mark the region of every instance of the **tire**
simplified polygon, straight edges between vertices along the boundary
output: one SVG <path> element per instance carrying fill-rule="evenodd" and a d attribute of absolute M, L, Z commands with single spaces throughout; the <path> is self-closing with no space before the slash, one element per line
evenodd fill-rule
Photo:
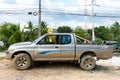
<path fill-rule="evenodd" d="M 95 68 L 96 62 L 95 58 L 90 55 L 86 55 L 82 57 L 80 63 L 79 64 L 81 68 L 82 69 L 87 71 L 91 70 Z"/>
<path fill-rule="evenodd" d="M 14 59 L 13 58 L 13 63 L 14 67 L 18 70 L 23 70 L 28 69 L 31 65 L 32 61 L 29 55 L 24 53 L 19 53 L 21 54 L 16 55 Z"/>

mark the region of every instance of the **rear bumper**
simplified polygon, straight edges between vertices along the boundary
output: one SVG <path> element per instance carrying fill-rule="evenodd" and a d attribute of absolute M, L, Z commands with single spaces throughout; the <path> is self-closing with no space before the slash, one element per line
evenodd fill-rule
<path fill-rule="evenodd" d="M 113 52 L 114 48 L 113 47 L 109 47 L 109 48 L 102 50 L 101 53 L 102 53 L 100 57 L 98 58 L 101 59 L 109 59 L 113 57 Z"/>

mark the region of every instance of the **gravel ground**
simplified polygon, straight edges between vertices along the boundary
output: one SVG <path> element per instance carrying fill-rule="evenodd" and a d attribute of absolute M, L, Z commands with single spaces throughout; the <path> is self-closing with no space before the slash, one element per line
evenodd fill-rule
<path fill-rule="evenodd" d="M 5 59 L 0 59 L 0 80 L 120 80 L 120 65 L 118 64 L 113 64 L 114 60 L 112 60 L 116 58 L 113 58 L 109 60 L 102 60 L 98 61 L 96 66 L 94 70 L 90 71 L 85 71 L 80 69 L 78 64 L 66 62 L 66 63 L 36 63 L 36 65 L 28 70 L 20 71 L 17 70 L 13 68 L 12 63 L 12 62 Z M 118 62 L 120 63 L 120 59 Z"/>

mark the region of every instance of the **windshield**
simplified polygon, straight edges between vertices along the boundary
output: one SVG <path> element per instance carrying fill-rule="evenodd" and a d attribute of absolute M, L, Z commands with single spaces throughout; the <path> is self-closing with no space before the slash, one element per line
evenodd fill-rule
<path fill-rule="evenodd" d="M 33 41 L 31 42 L 34 43 L 35 43 L 39 41 L 41 39 L 39 38 L 38 38 Z"/>
<path fill-rule="evenodd" d="M 32 43 L 36 43 L 40 41 L 45 35 L 42 36 L 34 40 Z"/>

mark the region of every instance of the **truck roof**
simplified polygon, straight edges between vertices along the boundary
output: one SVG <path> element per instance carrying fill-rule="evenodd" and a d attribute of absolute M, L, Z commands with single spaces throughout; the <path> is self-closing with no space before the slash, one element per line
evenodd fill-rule
<path fill-rule="evenodd" d="M 49 34 L 54 35 L 52 34 L 57 35 L 70 35 L 75 33 L 46 33 L 46 35 L 51 35 Z"/>
<path fill-rule="evenodd" d="M 47 33 L 44 35 L 74 35 L 82 40 L 87 42 L 88 43 L 92 44 L 92 42 L 91 41 L 79 36 L 75 35 L 75 33 Z"/>

